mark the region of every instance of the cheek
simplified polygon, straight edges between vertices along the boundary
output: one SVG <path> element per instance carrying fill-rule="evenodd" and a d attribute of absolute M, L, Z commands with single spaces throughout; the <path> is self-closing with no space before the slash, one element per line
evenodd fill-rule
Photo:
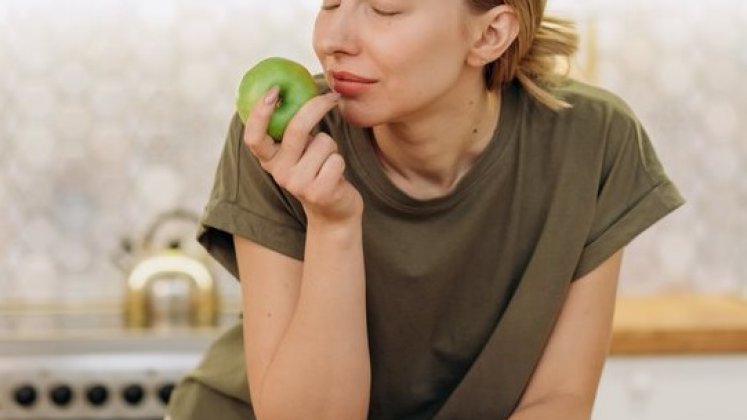
<path fill-rule="evenodd" d="M 409 97 L 415 100 L 431 95 L 450 86 L 456 80 L 463 69 L 465 53 L 464 41 L 457 36 L 446 33 L 429 30 L 424 33 L 414 35 L 409 38 L 402 37 L 391 46 L 383 50 L 382 55 L 386 54 L 387 60 L 381 63 L 387 77 L 387 89 L 393 96 L 405 96 L 404 101 Z"/>
<path fill-rule="evenodd" d="M 381 34 L 371 39 L 373 43 L 379 42 L 377 50 L 391 58 L 392 70 L 400 74 L 414 74 L 415 79 L 420 82 L 428 83 L 430 79 L 435 77 L 445 70 L 449 73 L 454 66 L 463 64 L 463 60 L 467 49 L 467 41 L 463 32 L 462 26 L 456 18 L 444 15 L 445 11 L 432 14 L 424 14 L 401 28 L 390 31 L 390 35 L 384 42 Z"/>

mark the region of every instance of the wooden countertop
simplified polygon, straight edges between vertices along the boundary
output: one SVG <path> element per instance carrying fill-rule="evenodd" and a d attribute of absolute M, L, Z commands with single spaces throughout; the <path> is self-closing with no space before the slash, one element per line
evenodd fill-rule
<path fill-rule="evenodd" d="M 613 327 L 613 336 L 611 348 L 611 355 L 678 354 L 700 354 L 747 353 L 747 299 L 741 299 L 735 296 L 701 295 L 675 295 L 671 296 L 620 297 L 617 302 Z"/>

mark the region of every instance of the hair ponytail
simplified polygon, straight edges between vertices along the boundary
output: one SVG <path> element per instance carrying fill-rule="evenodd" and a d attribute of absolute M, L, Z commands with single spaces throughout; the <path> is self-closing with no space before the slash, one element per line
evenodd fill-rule
<path fill-rule="evenodd" d="M 516 11 L 519 22 L 519 32 L 517 38 L 498 60 L 486 65 L 484 74 L 486 83 L 489 88 L 498 88 L 503 84 L 517 79 L 528 93 L 539 102 L 554 110 L 571 107 L 568 103 L 552 95 L 547 89 L 557 84 L 567 77 L 567 70 L 561 73 L 558 60 L 570 61 L 571 56 L 578 50 L 579 39 L 573 22 L 559 17 L 544 16 L 545 0 L 468 0 L 472 7 L 478 10 L 488 10 L 501 4 L 506 4 Z"/>

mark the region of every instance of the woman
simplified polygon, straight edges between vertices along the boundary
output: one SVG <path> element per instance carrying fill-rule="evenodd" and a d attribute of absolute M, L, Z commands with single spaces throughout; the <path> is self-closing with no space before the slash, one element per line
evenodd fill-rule
<path fill-rule="evenodd" d="M 244 126 L 234 117 L 199 238 L 213 256 L 240 279 L 244 300 L 243 321 L 216 341 L 199 367 L 179 385 L 169 406 L 172 419 L 433 419 L 589 419 L 608 344 L 622 249 L 634 237 L 684 202 L 665 174 L 643 129 L 627 106 L 611 93 L 553 75 L 556 56 L 572 54 L 577 44 L 569 22 L 543 17 L 544 0 L 324 0 L 316 20 L 313 45 L 324 70 L 321 86 L 329 92 L 308 102 L 291 122 L 281 143 L 275 143 L 264 133 L 279 92 L 272 88 Z"/>

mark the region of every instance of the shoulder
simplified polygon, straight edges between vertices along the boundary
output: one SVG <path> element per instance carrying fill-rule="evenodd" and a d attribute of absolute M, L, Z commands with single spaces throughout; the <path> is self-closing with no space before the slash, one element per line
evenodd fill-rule
<path fill-rule="evenodd" d="M 550 89 L 551 94 L 569 103 L 572 107 L 557 112 L 558 116 L 566 122 L 594 128 L 606 129 L 617 128 L 632 128 L 639 125 L 638 118 L 629 104 L 617 94 L 603 88 L 572 79 L 568 79 L 561 84 Z"/>
<path fill-rule="evenodd" d="M 534 100 L 527 94 L 523 94 L 525 102 L 524 125 L 530 127 L 528 131 L 542 143 L 546 143 L 546 138 L 552 138 L 554 143 L 568 148 L 572 148 L 585 155 L 593 151 L 602 151 L 606 154 L 612 153 L 640 136 L 644 130 L 637 116 L 629 104 L 618 95 L 603 88 L 572 79 L 568 79 L 561 84 L 548 88 L 549 92 L 570 104 L 570 108 L 554 111 Z"/>
<path fill-rule="evenodd" d="M 600 170 L 604 173 L 610 169 L 621 154 L 627 151 L 636 149 L 647 136 L 643 127 L 630 105 L 617 94 L 603 88 L 574 80 L 568 80 L 562 84 L 552 87 L 549 92 L 570 104 L 570 108 L 554 111 L 534 100 L 527 93 L 522 93 L 524 104 L 521 118 L 522 141 L 535 156 L 543 156 L 539 160 L 545 165 L 558 162 L 574 162 L 572 166 L 586 169 L 594 173 Z"/>

